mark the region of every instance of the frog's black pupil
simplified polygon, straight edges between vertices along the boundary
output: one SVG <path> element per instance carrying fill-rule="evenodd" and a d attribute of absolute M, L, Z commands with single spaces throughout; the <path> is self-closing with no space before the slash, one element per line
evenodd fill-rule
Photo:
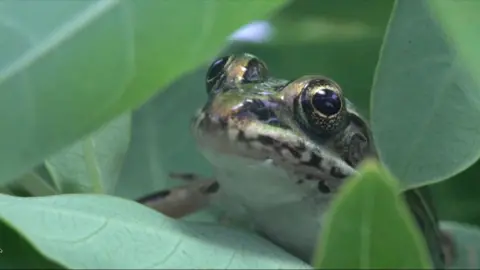
<path fill-rule="evenodd" d="M 221 80 L 221 74 L 223 73 L 224 69 L 225 66 L 229 58 L 228 56 L 225 56 L 214 61 L 211 65 L 207 73 L 206 83 L 207 91 L 208 92 L 210 92 L 215 85 L 220 78 Z"/>
<path fill-rule="evenodd" d="M 342 104 L 341 97 L 336 92 L 329 89 L 322 89 L 314 94 L 312 98 L 312 103 L 316 110 L 325 115 L 330 116 L 336 114 L 340 111 Z"/>

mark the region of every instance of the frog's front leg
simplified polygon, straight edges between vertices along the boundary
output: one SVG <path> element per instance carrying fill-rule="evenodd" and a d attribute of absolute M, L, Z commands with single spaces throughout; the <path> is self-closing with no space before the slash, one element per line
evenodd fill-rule
<path fill-rule="evenodd" d="M 217 192 L 219 188 L 217 181 L 211 178 L 206 178 L 193 174 L 171 174 L 170 177 L 189 181 L 189 183 L 170 189 L 162 190 L 142 197 L 136 200 L 138 202 L 156 210 L 172 218 L 180 218 L 200 210 L 210 204 L 211 196 Z"/>

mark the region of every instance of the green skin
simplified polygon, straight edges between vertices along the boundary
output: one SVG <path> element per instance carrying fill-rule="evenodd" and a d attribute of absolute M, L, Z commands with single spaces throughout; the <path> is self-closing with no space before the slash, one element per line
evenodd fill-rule
<path fill-rule="evenodd" d="M 261 60 L 252 55 L 242 53 L 214 61 L 207 75 L 207 89 L 209 96 L 207 103 L 195 116 L 192 122 L 193 135 L 201 152 L 214 168 L 216 173 L 214 178 L 207 179 L 191 174 L 172 175 L 192 182 L 175 189 L 155 193 L 137 200 L 171 217 L 179 218 L 208 205 L 215 205 L 224 210 L 226 219 L 247 225 L 286 250 L 309 263 L 322 223 L 323 215 L 341 185 L 348 177 L 357 173 L 355 167 L 367 157 L 376 158 L 369 127 L 344 96 L 338 84 L 322 76 L 305 76 L 293 81 L 288 81 L 269 77 L 266 66 Z M 405 192 L 405 198 L 427 241 L 435 268 L 444 268 L 446 237 L 439 231 L 436 215 L 423 190 L 416 189 Z M 313 96 L 326 91 L 334 92 L 341 102 L 333 112 L 313 106 Z"/>

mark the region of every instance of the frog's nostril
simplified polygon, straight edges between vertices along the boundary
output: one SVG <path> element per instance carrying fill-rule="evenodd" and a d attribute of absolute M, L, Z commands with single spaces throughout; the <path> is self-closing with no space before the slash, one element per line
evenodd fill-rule
<path fill-rule="evenodd" d="M 322 193 L 323 193 L 327 194 L 331 192 L 331 190 L 326 184 L 324 181 L 318 181 L 317 189 Z"/>

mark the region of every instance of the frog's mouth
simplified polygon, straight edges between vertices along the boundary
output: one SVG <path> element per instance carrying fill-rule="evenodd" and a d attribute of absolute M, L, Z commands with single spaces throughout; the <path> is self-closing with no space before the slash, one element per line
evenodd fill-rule
<path fill-rule="evenodd" d="M 233 110 L 224 110 L 225 113 L 214 113 L 222 110 L 213 110 L 207 106 L 194 117 L 193 124 L 194 136 L 200 148 L 220 154 L 251 159 L 261 162 L 271 160 L 275 166 L 282 168 L 287 171 L 308 179 L 320 179 L 325 181 L 345 178 L 355 173 L 355 169 L 350 166 L 336 154 L 324 147 L 315 143 L 304 135 L 297 132 L 286 123 L 281 121 L 276 115 L 273 107 L 279 105 L 260 99 L 254 100 L 250 99 L 238 106 Z"/>

